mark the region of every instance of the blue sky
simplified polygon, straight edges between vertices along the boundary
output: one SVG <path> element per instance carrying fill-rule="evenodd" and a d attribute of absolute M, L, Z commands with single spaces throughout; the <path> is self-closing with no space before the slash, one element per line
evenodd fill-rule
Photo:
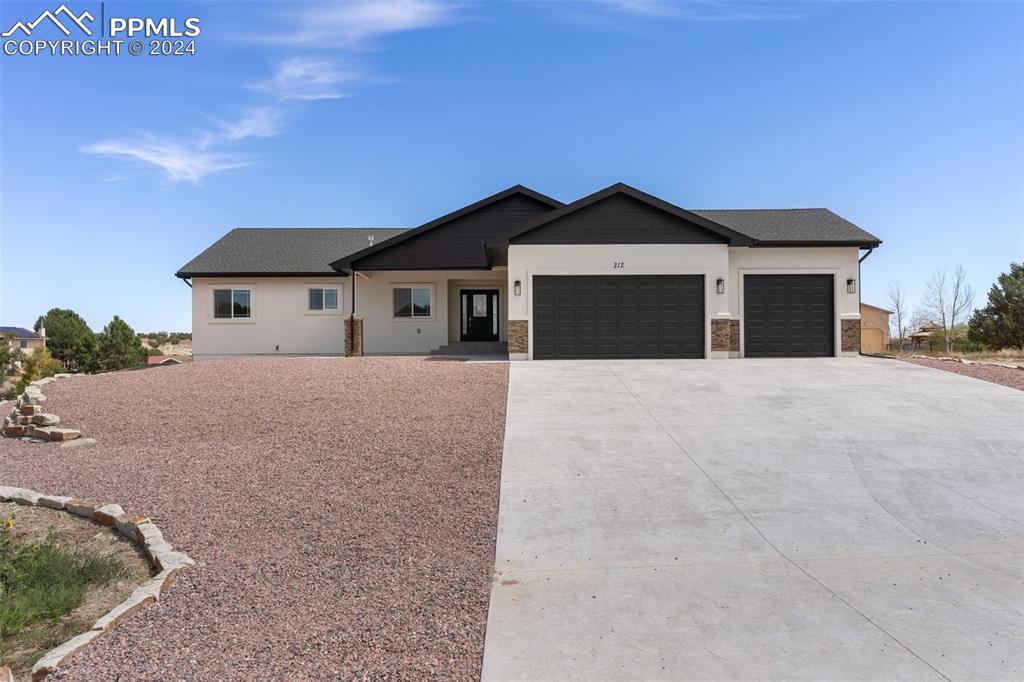
<path fill-rule="evenodd" d="M 0 56 L 0 217 L 2 221 L 0 323 L 29 325 L 50 307 L 73 307 L 97 330 L 118 313 L 139 331 L 190 329 L 189 289 L 172 273 L 233 226 L 413 226 L 518 182 L 567 202 L 620 180 L 688 208 L 827 207 L 883 238 L 885 244 L 863 264 L 863 300 L 885 305 L 885 287 L 898 279 L 917 303 L 926 278 L 938 267 L 964 265 L 981 303 L 992 281 L 1013 260 L 1024 260 L 1024 3 L 771 3 L 619 1 L 595 2 L 460 2 L 370 0 L 343 4 L 106 2 L 106 16 L 200 17 L 196 56 Z M 3 1 L 0 11 L 2 29 L 60 3 Z M 99 2 L 68 2 L 72 10 L 99 13 Z"/>

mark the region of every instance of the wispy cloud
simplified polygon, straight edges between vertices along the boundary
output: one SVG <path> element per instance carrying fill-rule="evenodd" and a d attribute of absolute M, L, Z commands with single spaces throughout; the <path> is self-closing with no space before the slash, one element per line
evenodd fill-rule
<path fill-rule="evenodd" d="M 296 57 L 288 59 L 278 64 L 270 78 L 252 85 L 256 89 L 269 93 L 279 100 L 304 100 L 311 101 L 329 99 L 337 99 L 344 96 L 341 86 L 354 83 L 360 79 L 361 74 L 354 70 L 346 70 L 334 61 Z"/>
<path fill-rule="evenodd" d="M 298 55 L 278 61 L 269 76 L 248 86 L 250 90 L 264 93 L 263 101 L 245 109 L 233 120 L 213 119 L 212 127 L 191 136 L 163 136 L 150 133 L 116 137 L 79 147 L 82 152 L 120 158 L 155 167 L 170 183 L 187 182 L 198 185 L 208 176 L 251 165 L 251 161 L 237 154 L 239 143 L 254 138 L 270 138 L 281 132 L 287 119 L 301 103 L 343 98 L 354 85 L 367 80 L 364 71 L 338 58 L 340 52 L 349 54 L 384 35 L 444 24 L 452 19 L 458 5 L 435 0 L 355 0 L 343 3 L 310 5 L 284 10 L 293 28 L 280 31 L 277 37 L 260 40 L 265 43 L 288 44 L 294 53 L 298 48 L 309 53 L 316 51 L 317 57 Z"/>
<path fill-rule="evenodd" d="M 218 131 L 211 136 L 210 143 L 215 142 L 221 139 L 231 142 L 237 142 L 251 137 L 262 138 L 272 137 L 279 133 L 282 127 L 283 112 L 275 106 L 264 106 L 247 109 L 238 120 L 233 122 L 217 121 Z"/>
<path fill-rule="evenodd" d="M 224 154 L 205 151 L 199 144 L 190 144 L 146 134 L 137 139 L 113 139 L 83 146 L 79 149 L 84 153 L 98 154 L 140 162 L 154 166 L 161 170 L 168 181 L 175 182 L 187 181 L 199 185 L 206 176 L 250 165 L 250 162 L 232 158 Z"/>
<path fill-rule="evenodd" d="M 457 3 L 432 0 L 355 0 L 331 5 L 318 5 L 302 9 L 296 15 L 297 29 L 269 39 L 273 42 L 310 45 L 319 48 L 355 47 L 383 35 L 435 26 L 447 23 L 452 20 L 458 7 Z"/>
<path fill-rule="evenodd" d="M 669 18 L 688 21 L 784 21 L 802 18 L 803 14 L 796 10 L 794 3 L 732 0 L 585 0 L 584 5 L 609 11 L 643 17 Z"/>

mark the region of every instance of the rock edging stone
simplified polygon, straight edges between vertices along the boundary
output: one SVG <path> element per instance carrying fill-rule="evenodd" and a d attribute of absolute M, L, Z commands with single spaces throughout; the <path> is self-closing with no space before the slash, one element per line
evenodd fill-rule
<path fill-rule="evenodd" d="M 64 496 L 46 495 L 24 488 L 0 486 L 0 502 L 12 502 L 25 506 L 38 506 L 67 512 L 115 529 L 121 535 L 141 548 L 157 574 L 135 589 L 127 599 L 96 621 L 90 630 L 74 637 L 48 652 L 32 667 L 32 680 L 37 682 L 53 672 L 95 639 L 132 614 L 160 600 L 164 592 L 172 583 L 178 571 L 196 563 L 184 553 L 175 551 L 171 545 L 165 541 L 159 528 L 147 516 L 127 514 L 119 505 L 90 500 L 82 500 Z"/>
<path fill-rule="evenodd" d="M 937 357 L 919 354 L 912 354 L 910 358 L 957 362 L 967 365 L 974 365 L 996 367 L 1012 369 L 1024 370 L 1024 365 L 1020 365 L 980 361 L 970 360 L 963 358 L 944 356 Z"/>
<path fill-rule="evenodd" d="M 3 421 L 2 436 L 12 438 L 20 438 L 34 442 L 52 441 L 57 442 L 69 442 L 79 438 L 82 434 L 78 430 L 60 427 L 60 419 L 57 415 L 45 412 L 43 406 L 47 398 L 42 392 L 41 387 L 59 378 L 74 376 L 70 374 L 59 374 L 46 378 L 30 383 L 16 401 L 14 409 Z"/>

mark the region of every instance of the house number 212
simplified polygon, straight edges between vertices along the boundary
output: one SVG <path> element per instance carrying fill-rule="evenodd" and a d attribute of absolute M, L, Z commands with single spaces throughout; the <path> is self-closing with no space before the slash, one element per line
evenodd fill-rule
<path fill-rule="evenodd" d="M 613 268 L 616 269 L 621 269 L 625 267 L 623 261 L 614 261 L 613 264 Z"/>

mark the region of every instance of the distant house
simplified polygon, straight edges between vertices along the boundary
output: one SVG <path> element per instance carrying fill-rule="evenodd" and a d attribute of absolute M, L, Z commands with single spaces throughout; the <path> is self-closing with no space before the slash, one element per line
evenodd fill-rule
<path fill-rule="evenodd" d="M 18 349 L 25 353 L 30 353 L 37 348 L 42 348 L 46 346 L 45 328 L 40 328 L 39 333 L 22 327 L 8 326 L 0 326 L 0 336 L 6 339 L 11 349 Z"/>
<path fill-rule="evenodd" d="M 147 358 L 147 366 L 170 365 L 179 365 L 183 364 L 181 361 L 175 358 L 166 356 L 152 356 Z"/>
<path fill-rule="evenodd" d="M 914 348 L 920 348 L 923 343 L 927 341 L 932 333 L 943 328 L 940 323 L 930 321 L 923 324 L 915 331 L 908 335 L 908 339 Z"/>
<path fill-rule="evenodd" d="M 887 348 L 890 340 L 889 325 L 889 317 L 892 311 L 861 302 L 860 306 L 861 326 L 861 353 L 883 353 Z"/>

